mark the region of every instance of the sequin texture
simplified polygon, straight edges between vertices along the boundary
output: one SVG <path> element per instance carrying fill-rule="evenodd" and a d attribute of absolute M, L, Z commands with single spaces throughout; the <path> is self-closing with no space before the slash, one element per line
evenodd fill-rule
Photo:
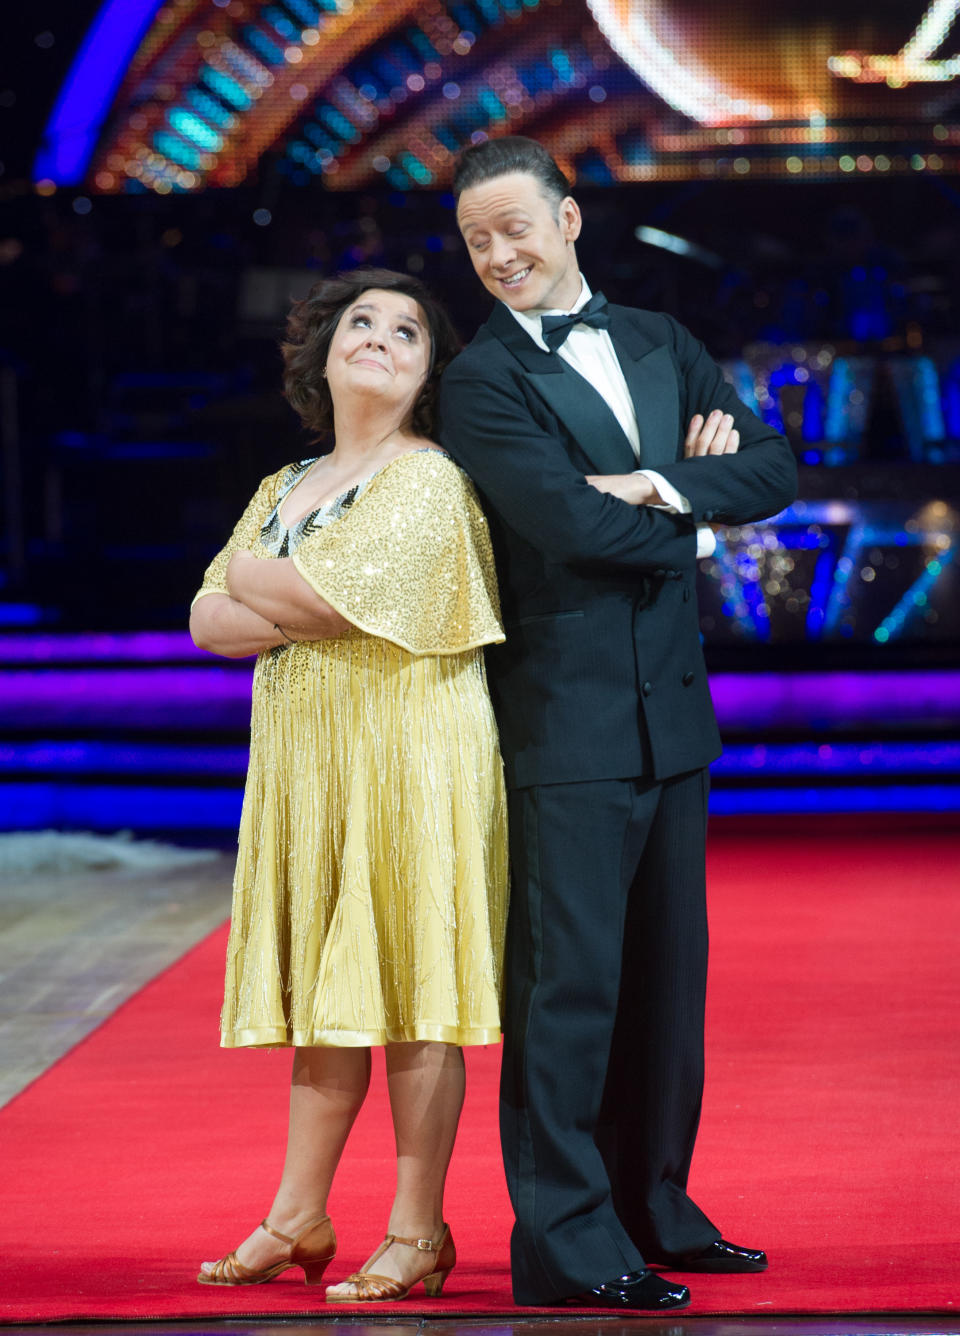
<path fill-rule="evenodd" d="M 411 1039 L 483 1044 L 499 1040 L 499 999 L 507 894 L 505 799 L 501 766 L 480 645 L 501 639 L 489 538 L 471 486 L 452 462 L 437 451 L 419 451 L 392 462 L 355 491 L 347 506 L 332 506 L 281 534 L 279 502 L 297 479 L 286 469 L 263 482 L 226 547 L 210 565 L 200 594 L 223 591 L 226 565 L 233 550 L 252 550 L 268 559 L 287 549 L 301 572 L 355 627 L 337 639 L 286 646 L 259 656 L 254 675 L 250 761 L 242 813 L 221 1027 L 223 1046 L 374 1045 Z"/>

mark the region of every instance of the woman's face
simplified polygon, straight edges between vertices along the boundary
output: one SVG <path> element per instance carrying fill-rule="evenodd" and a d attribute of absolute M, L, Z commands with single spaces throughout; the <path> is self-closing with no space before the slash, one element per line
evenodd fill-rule
<path fill-rule="evenodd" d="M 426 379 L 430 360 L 430 337 L 420 305 L 411 297 L 392 291 L 371 289 L 362 293 L 343 313 L 330 341 L 326 371 L 334 406 L 350 395 L 374 395 L 386 405 L 396 406 L 398 424 L 408 420 Z"/>

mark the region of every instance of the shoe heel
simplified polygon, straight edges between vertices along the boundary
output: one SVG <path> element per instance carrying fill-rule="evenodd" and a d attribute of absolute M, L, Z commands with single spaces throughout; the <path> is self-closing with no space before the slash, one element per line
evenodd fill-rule
<path fill-rule="evenodd" d="M 452 1268 L 436 1272 L 424 1278 L 423 1284 L 427 1296 L 432 1297 L 440 1297 L 444 1284 Z"/>
<path fill-rule="evenodd" d="M 329 1264 L 333 1260 L 332 1256 L 323 1259 L 309 1260 L 303 1260 L 299 1264 L 303 1268 L 306 1286 L 318 1285 L 322 1283 L 325 1272 Z"/>
<path fill-rule="evenodd" d="M 324 1217 L 306 1228 L 299 1234 L 291 1251 L 290 1263 L 303 1268 L 306 1285 L 321 1285 L 326 1268 L 336 1255 L 336 1237 L 329 1217 Z"/>

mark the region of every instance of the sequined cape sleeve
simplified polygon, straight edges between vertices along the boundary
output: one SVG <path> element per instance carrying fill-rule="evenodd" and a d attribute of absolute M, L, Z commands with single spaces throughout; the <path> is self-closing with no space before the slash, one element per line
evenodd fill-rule
<path fill-rule="evenodd" d="M 227 594 L 226 573 L 231 556 L 238 551 L 255 551 L 261 529 L 274 507 L 280 482 L 286 469 L 264 478 L 243 513 L 226 545 L 219 551 L 206 569 L 201 587 L 191 603 L 191 607 L 203 596 L 215 593 Z"/>
<path fill-rule="evenodd" d="M 494 565 L 488 528 L 470 481 L 448 457 L 435 450 L 419 450 L 400 457 L 374 476 L 343 516 L 301 541 L 292 558 L 295 567 L 315 592 L 355 626 L 418 655 L 458 653 L 503 639 Z"/>

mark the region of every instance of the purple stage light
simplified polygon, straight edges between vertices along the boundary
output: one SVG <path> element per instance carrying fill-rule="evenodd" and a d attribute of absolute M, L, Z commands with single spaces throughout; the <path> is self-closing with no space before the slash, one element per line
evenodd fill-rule
<path fill-rule="evenodd" d="M 918 723 L 928 726 L 939 721 L 954 726 L 960 721 L 960 672 L 928 670 L 872 672 L 839 671 L 800 673 L 722 673 L 711 676 L 711 686 L 720 726 L 730 732 L 785 728 L 828 730 L 868 727 L 879 722 L 905 727 Z"/>
<path fill-rule="evenodd" d="M 247 728 L 250 714 L 250 673 L 211 664 L 207 666 L 128 669 L 28 669 L 6 673 L 0 681 L 0 726 L 42 730 L 66 727 L 101 728 L 175 728 L 180 729 Z"/>
<path fill-rule="evenodd" d="M 54 775 L 68 779 L 93 776 L 173 776 L 183 780 L 195 776 L 238 783 L 245 777 L 249 751 L 245 744 L 196 742 L 111 741 L 87 740 L 56 740 L 0 741 L 0 776 L 40 777 Z M 885 776 L 960 775 L 960 741 L 930 742 L 802 742 L 790 743 L 728 743 L 723 754 L 711 767 L 714 784 L 740 780 L 765 786 L 774 777 L 816 776 L 822 779 L 870 776 L 881 780 Z"/>
<path fill-rule="evenodd" d="M 35 632 L 0 635 L 0 664 L 91 663 L 111 663 L 136 662 L 155 663 L 181 660 L 215 662 L 215 657 L 197 648 L 186 631 L 139 631 L 135 632 L 87 632 L 44 634 Z"/>
<path fill-rule="evenodd" d="M 249 721 L 251 660 L 230 667 L 204 654 L 205 663 L 178 667 L 25 669 L 6 672 L 0 680 L 0 725 L 37 730 L 64 726 L 245 728 Z M 940 723 L 954 727 L 960 719 L 960 672 L 915 670 L 882 672 L 714 673 L 711 683 L 721 728 L 730 733 L 783 729 L 835 731 L 895 722 L 899 728 Z"/>

